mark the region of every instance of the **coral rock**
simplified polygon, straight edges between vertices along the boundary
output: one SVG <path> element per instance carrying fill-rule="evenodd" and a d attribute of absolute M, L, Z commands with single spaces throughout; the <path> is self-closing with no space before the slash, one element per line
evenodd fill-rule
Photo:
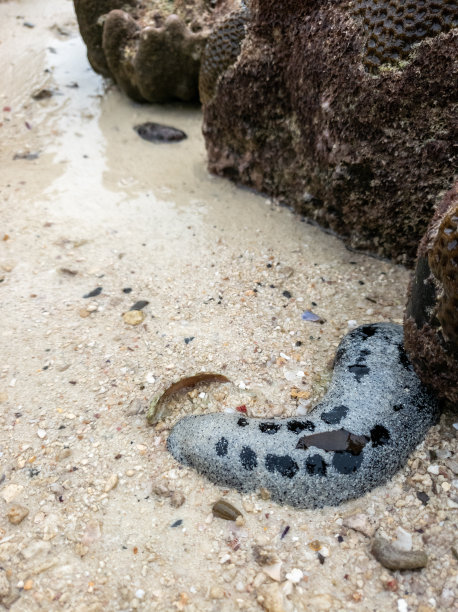
<path fill-rule="evenodd" d="M 276 0 L 253 0 L 250 6 L 251 15 L 238 59 L 217 80 L 214 95 L 205 105 L 203 127 L 211 172 L 266 193 L 343 237 L 350 246 L 413 264 L 418 244 L 428 225 L 441 192 L 452 184 L 456 163 L 453 130 L 456 120 L 454 107 L 458 66 L 458 40 L 456 28 L 456 4 L 443 0 L 354 2 L 324 0 L 320 2 L 284 0 L 280 11 Z M 371 39 L 378 35 L 377 50 L 381 65 L 371 64 Z M 399 44 L 399 59 L 395 59 L 393 48 Z"/>
<path fill-rule="evenodd" d="M 164 102 L 175 99 L 190 101 L 198 99 L 198 80 L 201 58 L 206 42 L 215 22 L 239 5 L 238 0 L 175 0 L 171 2 L 152 0 L 147 3 L 136 0 L 74 0 L 75 7 L 81 34 L 87 46 L 89 60 L 94 69 L 105 76 L 111 76 L 123 91 L 137 101 Z"/>
<path fill-rule="evenodd" d="M 458 406 L 458 220 L 458 182 L 452 189 L 447 193 L 433 218 L 419 248 L 416 269 L 409 291 L 408 302 L 404 321 L 406 349 L 419 376 L 441 396 Z"/>

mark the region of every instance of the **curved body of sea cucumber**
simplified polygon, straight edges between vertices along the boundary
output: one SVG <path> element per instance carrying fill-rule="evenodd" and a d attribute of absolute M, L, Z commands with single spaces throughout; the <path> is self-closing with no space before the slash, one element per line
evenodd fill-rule
<path fill-rule="evenodd" d="M 325 397 L 315 408 L 308 418 L 269 419 L 247 418 L 239 414 L 212 414 L 185 417 L 174 426 L 167 443 L 168 450 L 180 463 L 192 467 L 218 485 L 233 487 L 243 492 L 264 488 L 269 490 L 274 501 L 301 508 L 314 508 L 337 504 L 362 495 L 390 478 L 406 461 L 409 455 L 436 421 L 439 413 L 437 401 L 422 385 L 415 373 L 404 350 L 402 326 L 387 323 L 360 326 L 345 336 L 337 350 L 332 381 Z"/>

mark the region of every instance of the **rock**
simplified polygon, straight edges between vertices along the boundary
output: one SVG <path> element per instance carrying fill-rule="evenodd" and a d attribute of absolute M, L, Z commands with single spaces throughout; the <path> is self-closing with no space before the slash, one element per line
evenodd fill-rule
<path fill-rule="evenodd" d="M 10 523 L 16 525 L 20 523 L 26 518 L 30 511 L 25 507 L 18 504 L 17 505 L 11 506 L 8 510 L 7 516 Z"/>
<path fill-rule="evenodd" d="M 302 579 L 304 575 L 302 571 L 301 570 L 297 568 L 293 568 L 290 572 L 286 574 L 286 579 L 295 584 L 299 583 Z"/>
<path fill-rule="evenodd" d="M 213 599 L 223 599 L 225 594 L 223 588 L 218 586 L 212 586 L 210 590 L 210 598 Z"/>
<path fill-rule="evenodd" d="M 0 494 L 6 503 L 10 503 L 12 501 L 22 492 L 24 487 L 22 485 L 10 484 L 2 489 Z"/>
<path fill-rule="evenodd" d="M 283 562 L 279 561 L 275 563 L 270 565 L 265 565 L 263 568 L 263 572 L 269 577 L 273 580 L 279 582 L 281 579 L 281 573 L 282 563 Z"/>
<path fill-rule="evenodd" d="M 114 473 L 108 477 L 104 487 L 104 492 L 107 493 L 116 487 L 118 483 L 118 475 Z"/>
<path fill-rule="evenodd" d="M 173 127 L 151 122 L 147 122 L 145 123 L 134 126 L 134 129 L 142 139 L 152 142 L 178 142 L 188 137 L 183 131 Z M 140 310 L 140 308 L 133 308 L 130 310 Z"/>
<path fill-rule="evenodd" d="M 421 550 L 403 551 L 391 544 L 389 540 L 380 536 L 376 536 L 373 541 L 371 551 L 375 558 L 386 568 L 392 570 L 407 570 L 420 569 L 426 566 L 428 558 L 425 552 Z"/>
<path fill-rule="evenodd" d="M 288 610 L 285 606 L 285 598 L 280 586 L 276 583 L 271 583 L 273 584 L 261 585 L 258 589 L 258 601 L 263 608 L 268 612 L 285 612 Z"/>
<path fill-rule="evenodd" d="M 409 288 L 407 306 L 404 320 L 405 346 L 414 367 L 420 378 L 456 409 L 458 405 L 458 321 L 458 181 L 442 200 L 419 246 L 414 276 Z"/>
<path fill-rule="evenodd" d="M 146 5 L 139 0 L 73 0 L 81 34 L 87 46 L 88 58 L 94 70 L 114 79 L 120 88 L 136 101 L 164 102 L 176 99 L 187 101 L 198 100 L 198 77 L 203 49 L 215 22 L 228 12 L 239 6 L 239 0 L 223 0 L 216 3 L 205 0 L 175 0 L 168 2 L 153 0 Z"/>
<path fill-rule="evenodd" d="M 236 62 L 217 76 L 213 96 L 205 102 L 203 128 L 211 172 L 267 194 L 338 233 L 352 246 L 412 264 L 418 244 L 432 215 L 441 190 L 449 188 L 454 172 L 453 130 L 442 127 L 453 125 L 457 40 L 441 6 L 434 22 L 436 30 L 412 26 L 406 44 L 405 30 L 411 17 L 414 24 L 421 11 L 434 9 L 432 0 L 415 6 L 417 14 L 406 14 L 409 9 L 400 7 L 396 29 L 390 30 L 391 13 L 383 8 L 390 2 L 320 2 L 285 0 L 279 12 L 276 0 L 252 0 L 246 35 Z M 209 40 L 204 56 L 218 56 L 227 29 L 223 22 Z M 375 18 L 375 10 L 384 11 L 386 17 Z M 238 23 L 239 32 L 243 37 L 245 24 Z M 380 39 L 374 32 L 378 28 L 383 32 Z"/>
<path fill-rule="evenodd" d="M 399 550 L 407 552 L 412 550 L 412 535 L 405 530 L 401 527 L 396 528 L 396 540 L 393 545 Z"/>
<path fill-rule="evenodd" d="M 372 537 L 375 532 L 375 528 L 369 521 L 368 516 L 362 513 L 356 513 L 358 514 L 351 515 L 343 519 L 343 526 L 354 530 L 359 532 L 368 537 Z"/>
<path fill-rule="evenodd" d="M 141 311 L 137 310 L 131 310 L 124 313 L 123 314 L 123 319 L 126 324 L 131 325 L 137 325 L 141 323 L 142 323 L 145 318 L 145 313 Z"/>

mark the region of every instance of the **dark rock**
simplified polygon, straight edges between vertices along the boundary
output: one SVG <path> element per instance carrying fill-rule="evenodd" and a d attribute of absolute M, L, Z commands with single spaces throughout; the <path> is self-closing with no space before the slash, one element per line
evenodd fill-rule
<path fill-rule="evenodd" d="M 198 99 L 198 77 L 202 53 L 215 21 L 239 5 L 239 0 L 219 0 L 215 3 L 210 0 L 175 0 L 168 2 L 153 0 L 147 4 L 139 0 L 73 0 L 81 34 L 87 46 L 89 60 L 94 70 L 106 76 L 112 77 L 126 94 L 138 101 L 163 102 L 176 99 L 190 101 Z"/>
<path fill-rule="evenodd" d="M 413 365 L 421 379 L 454 406 L 458 406 L 458 219 L 458 182 L 452 189 L 447 193 L 437 210 L 419 247 L 416 270 L 408 291 L 408 302 L 404 320 L 405 338 L 405 345 Z"/>
<path fill-rule="evenodd" d="M 147 122 L 133 127 L 141 138 L 151 142 L 177 142 L 187 138 L 186 133 L 176 128 L 151 122 Z"/>
<path fill-rule="evenodd" d="M 413 263 L 419 240 L 426 230 L 441 191 L 451 186 L 456 165 L 453 145 L 456 122 L 454 106 L 458 54 L 456 30 L 456 4 L 448 1 L 413 3 L 390 0 L 349 3 L 345 1 L 284 0 L 280 11 L 276 0 L 253 0 L 245 38 L 236 62 L 217 77 L 214 93 L 204 108 L 204 132 L 211 171 L 268 194 L 343 237 L 350 246 L 393 258 L 400 262 Z M 205 57 L 220 54 L 220 44 L 227 32 L 224 24 L 214 32 L 205 51 Z M 427 21 L 423 11 L 436 15 Z M 239 23 L 239 32 L 243 35 L 246 25 Z"/>

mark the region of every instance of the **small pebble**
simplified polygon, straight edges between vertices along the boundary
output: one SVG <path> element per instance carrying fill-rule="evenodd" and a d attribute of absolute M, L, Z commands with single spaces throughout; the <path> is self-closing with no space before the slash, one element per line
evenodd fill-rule
<path fill-rule="evenodd" d="M 104 492 L 106 492 L 106 493 L 110 491 L 116 487 L 118 483 L 118 476 L 117 474 L 114 474 L 110 475 L 105 484 L 104 488 Z"/>
<path fill-rule="evenodd" d="M 405 530 L 401 527 L 396 528 L 396 540 L 394 544 L 398 550 L 404 551 L 408 552 L 408 551 L 412 550 L 412 535 Z"/>
<path fill-rule="evenodd" d="M 432 465 L 428 466 L 427 470 L 430 474 L 437 475 L 439 474 L 440 466 L 438 465 Z"/>
<path fill-rule="evenodd" d="M 37 434 L 40 439 L 44 439 L 46 437 L 47 433 L 46 431 L 42 429 L 38 429 L 37 432 Z"/>
<path fill-rule="evenodd" d="M 135 310 L 131 310 L 126 312 L 122 315 L 125 323 L 129 325 L 137 325 L 141 323 L 142 323 L 145 318 L 145 315 L 143 311 Z"/>
<path fill-rule="evenodd" d="M 290 572 L 286 574 L 286 578 L 292 582 L 293 584 L 297 584 L 298 583 L 302 580 L 303 576 L 303 572 L 299 569 L 297 568 L 293 568 Z"/>
<path fill-rule="evenodd" d="M 18 504 L 9 508 L 7 515 L 9 522 L 14 525 L 18 525 L 20 523 L 26 518 L 30 511 L 25 507 Z"/>
<path fill-rule="evenodd" d="M 83 296 L 84 299 L 86 299 L 98 296 L 102 291 L 103 288 L 102 287 L 98 287 L 84 295 Z"/>
<path fill-rule="evenodd" d="M 358 327 L 358 322 L 355 320 L 348 320 L 347 322 L 347 326 L 349 330 L 352 330 Z"/>
<path fill-rule="evenodd" d="M 344 518 L 343 522 L 343 526 L 354 530 L 359 532 L 368 537 L 372 537 L 375 531 L 375 526 L 371 525 L 369 521 L 368 516 L 362 513 L 358 513 Z"/>

